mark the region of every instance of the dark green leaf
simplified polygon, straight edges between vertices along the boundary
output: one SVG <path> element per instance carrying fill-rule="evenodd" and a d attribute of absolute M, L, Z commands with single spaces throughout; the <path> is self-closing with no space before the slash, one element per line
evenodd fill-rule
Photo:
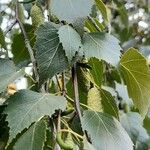
<path fill-rule="evenodd" d="M 7 120 L 9 124 L 10 130 L 10 134 L 8 144 L 15 138 L 17 134 L 21 132 L 24 128 L 28 128 L 31 123 L 37 120 L 45 115 L 50 115 L 50 116 L 54 113 L 56 109 L 59 109 L 64 110 L 66 106 L 66 102 L 64 97 L 60 96 L 56 96 L 48 94 L 44 94 L 35 92 L 28 90 L 22 90 L 16 93 L 8 99 L 9 104 L 5 111 L 5 112 L 8 116 L 7 115 Z"/>
<path fill-rule="evenodd" d="M 59 41 L 58 32 L 57 34 L 58 30 L 50 23 L 45 23 L 39 27 L 36 33 L 37 37 L 35 45 L 36 52 L 36 56 L 38 67 L 39 68 L 40 80 L 43 81 L 47 79 L 47 78 L 51 78 L 56 74 L 61 72 L 68 67 L 68 64 L 66 56 L 62 46 Z"/>
<path fill-rule="evenodd" d="M 4 36 L 2 29 L 0 27 L 0 46 L 5 49 L 6 49 L 5 37 Z"/>
<path fill-rule="evenodd" d="M 46 140 L 46 125 L 45 121 L 41 120 L 37 122 L 30 127 L 17 141 L 14 146 L 14 150 L 42 150 L 44 146 L 44 144 Z"/>
<path fill-rule="evenodd" d="M 17 65 L 21 64 L 26 61 L 28 64 L 30 61 L 30 57 L 27 49 L 25 45 L 24 37 L 22 33 L 18 34 L 15 34 L 13 37 L 13 39 L 11 47 L 12 47 L 13 59 L 14 63 Z M 27 24 L 26 24 L 24 26 L 27 33 L 28 37 L 30 41 L 31 46 L 33 46 L 35 41 L 34 30 L 34 29 L 31 25 Z"/>
<path fill-rule="evenodd" d="M 90 73 L 91 73 L 95 83 L 99 86 L 101 86 L 101 85 L 103 78 L 103 65 L 102 61 L 99 61 L 99 60 L 95 58 L 91 58 L 88 63 L 89 63 L 90 67 L 91 65 Z"/>

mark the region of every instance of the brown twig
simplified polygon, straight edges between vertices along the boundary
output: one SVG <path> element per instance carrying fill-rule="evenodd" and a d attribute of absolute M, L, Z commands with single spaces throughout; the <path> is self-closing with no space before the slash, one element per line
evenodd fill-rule
<path fill-rule="evenodd" d="M 78 85 L 77 76 L 77 64 L 75 63 L 72 68 L 72 77 L 73 83 L 74 93 L 74 97 L 75 107 L 76 111 L 79 116 L 80 122 L 82 117 L 80 106 L 79 97 Z"/>
<path fill-rule="evenodd" d="M 32 48 L 30 44 L 30 41 L 29 40 L 26 32 L 23 24 L 20 19 L 18 15 L 20 15 L 18 13 L 18 9 L 19 5 L 18 7 L 19 2 L 17 0 L 16 4 L 17 2 L 16 7 L 16 19 L 18 23 L 23 34 L 25 40 L 25 44 L 28 50 L 32 64 L 33 64 L 33 69 L 35 77 L 37 82 L 39 82 L 39 77 L 36 65 L 36 62 Z"/>

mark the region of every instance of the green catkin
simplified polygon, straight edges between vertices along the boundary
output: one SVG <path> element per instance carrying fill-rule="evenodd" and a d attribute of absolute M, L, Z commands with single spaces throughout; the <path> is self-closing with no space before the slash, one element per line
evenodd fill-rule
<path fill-rule="evenodd" d="M 37 27 L 44 23 L 44 16 L 42 11 L 40 7 L 39 8 L 36 4 L 32 6 L 30 15 L 31 15 L 32 22 L 33 26 Z"/>
<path fill-rule="evenodd" d="M 66 139 L 66 141 L 64 142 L 61 136 L 61 132 L 58 132 L 56 136 L 56 140 L 60 147 L 65 150 L 73 150 L 73 144 L 72 143 L 70 143 L 70 138 L 69 138 L 69 141 Z M 68 138 L 68 137 L 67 138 Z"/>

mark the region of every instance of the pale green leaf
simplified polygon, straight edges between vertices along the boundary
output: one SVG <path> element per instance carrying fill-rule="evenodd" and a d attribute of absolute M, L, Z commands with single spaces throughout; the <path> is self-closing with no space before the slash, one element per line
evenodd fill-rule
<path fill-rule="evenodd" d="M 93 3 L 93 0 L 64 0 L 66 1 L 62 0 L 51 0 L 51 12 L 58 17 L 61 21 L 64 20 L 68 22 L 68 23 L 72 23 L 79 18 L 83 18 L 88 16 L 90 14 Z"/>
<path fill-rule="evenodd" d="M 39 121 L 34 124 L 24 133 L 23 134 L 17 141 L 14 146 L 14 150 L 41 150 L 45 147 L 44 146 L 46 139 L 46 125 L 45 121 L 41 120 Z"/>
<path fill-rule="evenodd" d="M 120 70 L 124 79 L 125 83 L 127 86 L 128 91 L 129 95 L 132 99 L 135 105 L 139 110 L 142 116 L 144 117 L 148 110 L 148 108 L 150 104 L 150 90 L 149 92 L 150 86 L 150 72 L 147 65 L 146 60 L 136 49 L 132 48 L 131 47 L 122 57 L 120 63 Z"/>
<path fill-rule="evenodd" d="M 40 78 L 41 81 L 43 81 L 47 79 L 47 78 L 51 78 L 56 74 L 61 72 L 68 67 L 68 64 L 66 56 L 62 46 L 59 41 L 58 32 L 57 34 L 58 30 L 50 23 L 45 23 L 39 27 L 36 33 L 37 36 L 35 45 L 36 53 L 36 57 L 39 70 Z"/>
<path fill-rule="evenodd" d="M 147 142 L 149 138 L 149 136 L 143 126 L 143 120 L 139 114 L 135 112 L 131 112 L 124 114 L 120 117 L 120 121 L 122 125 L 125 129 L 134 143 L 138 142 L 139 143 L 143 143 L 143 144 Z"/>
<path fill-rule="evenodd" d="M 84 113 L 81 121 L 83 130 L 86 130 L 90 137 L 92 142 L 92 145 L 98 150 L 133 150 L 133 144 L 130 138 L 119 122 L 114 118 L 106 114 L 98 112 L 87 110 L 89 111 L 84 111 Z"/>
<path fill-rule="evenodd" d="M 108 18 L 107 9 L 105 5 L 102 0 L 95 0 L 96 4 L 98 8 L 101 12 L 102 16 L 103 16 L 104 20 L 108 21 Z"/>
<path fill-rule="evenodd" d="M 69 25 L 65 25 L 61 27 L 60 27 L 58 32 L 60 41 L 62 44 L 65 51 L 66 55 L 70 61 L 71 61 L 74 56 L 75 56 L 75 52 L 79 51 L 79 49 L 81 46 L 81 38 L 79 34 L 70 26 Z"/>
<path fill-rule="evenodd" d="M 8 142 L 8 144 L 15 138 L 17 134 L 21 132 L 24 128 L 28 128 L 31 123 L 37 120 L 45 115 L 50 115 L 50 116 L 58 109 L 64 110 L 66 106 L 66 101 L 64 97 L 60 96 L 56 96 L 48 94 L 44 94 L 35 92 L 28 90 L 22 90 L 16 93 L 8 99 L 8 105 L 5 111 L 6 115 L 7 113 L 7 118 L 6 120 L 8 121 L 10 129 L 10 134 Z"/>
<path fill-rule="evenodd" d="M 95 57 L 101 60 L 102 59 L 111 64 L 115 66 L 117 66 L 118 63 L 120 59 L 120 52 L 121 48 L 119 44 L 119 41 L 113 36 L 109 34 L 105 33 L 88 33 L 84 35 L 83 40 L 83 47 L 85 54 L 86 57 L 88 58 Z"/>
<path fill-rule="evenodd" d="M 7 59 L 2 59 L 1 57 L 0 62 L 0 93 L 4 91 L 7 87 L 9 83 L 13 82 L 13 81 L 21 76 L 22 76 L 24 71 L 23 70 L 21 71 L 17 71 L 17 70 L 13 62 Z"/>

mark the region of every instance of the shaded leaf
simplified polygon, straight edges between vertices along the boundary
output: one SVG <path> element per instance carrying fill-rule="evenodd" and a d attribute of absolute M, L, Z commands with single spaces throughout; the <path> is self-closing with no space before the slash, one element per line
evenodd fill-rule
<path fill-rule="evenodd" d="M 56 74 L 61 72 L 68 67 L 68 64 L 66 56 L 61 44 L 59 42 L 59 38 L 57 33 L 58 31 L 52 24 L 47 22 L 39 27 L 36 33 L 37 36 L 35 46 L 34 48 L 36 49 L 36 57 L 39 70 L 40 78 L 41 81 L 43 81 L 47 79 L 47 78 L 51 78 Z"/>
<path fill-rule="evenodd" d="M 28 64 L 30 61 L 30 57 L 27 49 L 25 44 L 24 37 L 22 33 L 18 34 L 16 34 L 13 36 L 11 48 L 12 48 L 13 60 L 16 65 L 17 65 L 21 64 L 26 61 Z M 35 41 L 34 30 L 33 26 L 29 25 L 30 24 L 25 24 L 24 27 L 25 27 L 25 31 L 27 32 L 28 37 L 30 41 L 31 46 L 33 46 Z"/>
<path fill-rule="evenodd" d="M 8 84 L 12 82 L 24 74 L 24 73 L 23 69 L 22 71 L 18 71 L 17 73 L 17 70 L 13 62 L 7 59 L 2 59 L 1 57 L 0 62 L 0 93 L 2 92 L 7 88 Z"/>
<path fill-rule="evenodd" d="M 124 79 L 125 83 L 127 86 L 128 91 L 129 95 L 132 99 L 135 105 L 139 110 L 142 116 L 144 117 L 148 110 L 148 108 L 150 104 L 150 91 L 149 93 L 150 85 L 150 72 L 147 65 L 146 60 L 136 49 L 132 48 L 131 47 L 122 57 L 120 63 L 120 70 Z"/>
<path fill-rule="evenodd" d="M 27 150 L 42 150 L 44 146 L 44 144 L 46 140 L 46 126 L 45 121 L 41 120 L 39 121 L 34 124 L 19 138 L 15 144 L 14 149 L 15 150 L 22 150 L 20 149 Z"/>
<path fill-rule="evenodd" d="M 13 138 L 15 138 L 18 133 L 19 133 L 25 128 L 29 127 L 29 126 L 32 122 L 37 121 L 37 120 L 45 115 L 50 115 L 50 116 L 54 113 L 56 109 L 59 109 L 64 110 L 66 106 L 66 102 L 64 97 L 60 96 L 56 96 L 52 95 L 39 93 L 28 90 L 22 90 L 16 93 L 8 99 L 9 104 L 8 105 L 5 111 L 5 112 L 8 116 L 7 115 L 7 120 L 9 124 L 10 130 L 10 134 L 8 144 L 11 142 Z"/>
<path fill-rule="evenodd" d="M 150 137 L 150 118 L 148 117 L 145 118 L 143 124 L 144 122 L 144 127 L 147 131 Z"/>
<path fill-rule="evenodd" d="M 92 144 L 96 149 L 107 150 L 115 150 L 119 149 L 124 150 L 132 150 L 133 148 L 133 144 L 130 138 L 119 122 L 114 118 L 106 114 L 98 112 L 91 111 L 87 110 L 89 111 L 84 111 L 84 114 L 81 121 L 83 130 L 86 130 L 88 134 L 89 134 L 91 138 Z"/>
<path fill-rule="evenodd" d="M 0 46 L 5 49 L 6 49 L 5 37 L 4 36 L 2 29 L 0 27 Z"/>
<path fill-rule="evenodd" d="M 95 83 L 99 86 L 101 86 L 101 85 L 103 78 L 103 65 L 102 61 L 100 61 L 96 58 L 91 58 L 88 63 L 89 63 L 89 64 L 91 67 L 90 72 L 92 75 Z"/>
<path fill-rule="evenodd" d="M 78 51 L 79 51 L 79 49 L 81 46 L 81 38 L 79 34 L 70 26 L 69 25 L 65 25 L 61 27 L 60 27 L 58 32 L 60 41 L 62 44 L 65 51 L 66 55 L 71 62 L 72 58 L 73 57 L 75 56 L 75 52 Z"/>
<path fill-rule="evenodd" d="M 66 1 L 62 0 L 51 0 L 51 9 L 52 13 L 58 17 L 61 21 L 64 20 L 68 22 L 68 23 L 72 23 L 79 18 L 83 18 L 88 16 L 90 14 L 93 3 L 93 1 L 91 0 L 64 0 Z"/>
<path fill-rule="evenodd" d="M 85 56 L 89 58 L 94 57 L 95 57 L 101 60 L 102 59 L 111 64 L 115 66 L 117 66 L 118 63 L 120 59 L 120 52 L 121 48 L 119 44 L 119 41 L 113 36 L 109 34 L 105 33 L 87 33 L 89 34 L 85 34 L 83 38 L 83 47 L 85 54 Z"/>

